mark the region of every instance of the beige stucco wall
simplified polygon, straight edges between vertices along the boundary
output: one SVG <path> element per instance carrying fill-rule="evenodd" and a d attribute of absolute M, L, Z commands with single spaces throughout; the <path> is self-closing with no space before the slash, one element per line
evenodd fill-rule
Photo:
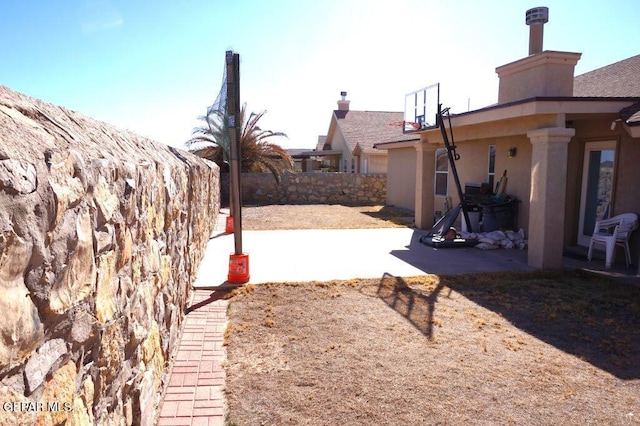
<path fill-rule="evenodd" d="M 549 113 L 545 114 L 539 114 L 532 116 L 517 116 L 504 119 L 498 119 L 503 111 L 497 110 L 488 112 L 488 122 L 468 124 L 464 121 L 468 119 L 463 116 L 458 120 L 462 123 L 458 126 L 454 127 L 454 136 L 456 144 L 467 141 L 477 141 L 482 139 L 486 139 L 519 135 L 525 135 L 529 131 L 535 129 L 551 127 L 556 127 L 558 118 L 556 114 Z M 441 136 L 434 132 L 430 139 L 434 139 L 434 141 L 441 141 Z"/>
<path fill-rule="evenodd" d="M 557 213 L 565 216 L 564 239 L 564 246 L 576 245 L 578 231 L 584 150 L 586 142 L 617 140 L 617 148 L 613 214 L 628 212 L 640 213 L 640 198 L 638 194 L 637 184 L 640 173 L 640 141 L 631 138 L 620 122 L 614 131 L 610 130 L 611 123 L 617 116 L 612 114 L 597 119 L 592 116 L 586 117 L 567 117 L 570 126 L 576 128 L 576 134 L 568 146 L 568 166 L 566 180 L 566 202 L 565 211 Z M 463 188 L 466 182 L 487 182 L 488 156 L 488 146 L 492 144 L 496 145 L 496 171 L 495 182 L 497 183 L 503 171 L 507 170 L 508 184 L 505 192 L 521 201 L 519 205 L 518 224 L 528 232 L 529 214 L 529 200 L 531 189 L 531 162 L 532 144 L 525 135 L 456 142 L 461 159 L 456 163 Z M 459 203 L 452 174 L 449 174 L 449 193 L 454 205 Z M 640 249 L 640 233 L 632 238 L 632 250 L 636 257 Z M 508 158 L 506 152 L 511 147 L 517 147 L 517 155 L 513 158 Z M 435 209 L 439 208 L 437 196 Z M 490 132 L 490 128 L 482 131 Z M 464 132 L 457 132 L 456 136 Z"/>
<path fill-rule="evenodd" d="M 388 154 L 387 193 L 387 204 L 411 210 L 415 210 L 416 152 L 414 147 L 401 148 L 389 150 Z"/>
<path fill-rule="evenodd" d="M 528 234 L 535 231 L 528 228 L 540 223 L 541 217 L 533 214 L 544 214 L 543 224 L 535 232 L 544 232 L 548 227 L 544 224 L 560 221 L 551 233 L 552 247 L 558 247 L 555 241 L 558 234 L 562 234 L 559 242 L 566 247 L 576 245 L 577 241 L 585 142 L 617 141 L 613 214 L 628 212 L 640 213 L 640 199 L 637 185 L 640 175 L 640 138 L 632 138 L 623 124 L 619 121 L 615 130 L 611 130 L 611 122 L 619 118 L 619 109 L 629 104 L 625 101 L 597 102 L 579 102 L 543 101 L 481 111 L 476 114 L 462 115 L 455 118 L 454 135 L 460 160 L 456 163 L 462 187 L 467 182 L 488 182 L 488 146 L 496 145 L 495 183 L 506 169 L 508 181 L 506 193 L 520 200 L 517 222 Z M 389 203 L 411 203 L 404 190 L 415 180 L 414 201 L 417 225 L 427 230 L 436 211 L 444 211 L 444 198 L 433 195 L 433 179 L 434 149 L 443 146 L 441 133 L 434 129 L 420 134 L 424 153 L 409 154 L 412 148 L 402 145 L 389 150 L 388 190 L 387 198 Z M 551 139 L 538 141 L 547 157 L 537 159 L 536 164 L 555 158 L 555 151 L 545 145 L 561 143 L 555 139 L 569 137 L 563 142 L 562 167 L 557 167 L 553 161 L 548 161 L 546 175 L 540 182 L 547 189 L 541 192 L 532 190 L 533 145 L 527 134 Z M 544 196 L 555 185 L 563 185 L 562 191 L 553 191 L 543 212 L 530 211 L 532 193 Z M 632 236 L 632 257 L 637 262 L 640 255 L 640 230 Z M 448 193 L 453 206 L 459 202 L 452 173 L 450 174 Z M 518 149 L 515 158 L 507 158 L 507 152 L 512 147 Z M 553 197 L 561 194 L 565 202 L 555 202 Z M 426 175 L 419 174 L 415 168 L 426 170 Z M 407 174 L 408 167 L 414 169 L 412 175 Z M 542 253 L 549 252 L 543 244 Z M 400 184 L 403 180 L 408 184 L 404 187 Z M 545 137 L 544 131 L 551 132 Z M 572 113 L 562 113 L 571 109 Z"/>
<path fill-rule="evenodd" d="M 536 96 L 573 96 L 574 67 L 582 54 L 568 52 L 544 51 L 500 67 L 496 69 L 500 79 L 498 98 L 499 103 L 511 102 Z"/>
<path fill-rule="evenodd" d="M 362 162 L 360 171 L 364 173 L 364 160 L 368 158 L 368 168 L 365 173 L 372 173 L 376 174 L 387 173 L 388 167 L 388 162 L 386 153 L 385 151 L 385 155 L 370 155 L 372 154 L 363 155 L 361 159 Z"/>
<path fill-rule="evenodd" d="M 531 152 L 531 144 L 526 135 L 518 136 L 485 139 L 461 142 L 457 142 L 457 152 L 461 157 L 456 163 L 461 186 L 464 193 L 466 182 L 488 182 L 489 145 L 495 145 L 496 147 L 494 187 L 506 169 L 508 181 L 506 188 L 506 194 L 514 197 L 519 200 L 517 224 L 528 232 L 529 212 L 529 207 Z M 452 200 L 452 205 L 457 205 L 459 200 L 451 168 L 448 179 L 448 193 Z M 517 149 L 516 156 L 512 158 L 507 158 L 507 151 L 513 147 Z M 441 202 L 441 197 L 436 197 L 436 210 Z"/>
<path fill-rule="evenodd" d="M 638 185 L 640 178 L 640 140 L 632 138 L 619 122 L 615 129 L 611 131 L 611 123 L 618 117 L 612 114 L 603 116 L 599 119 L 579 119 L 571 120 L 573 126 L 576 130 L 576 134 L 569 146 L 567 189 L 567 203 L 565 215 L 566 222 L 564 240 L 565 245 L 575 245 L 577 239 L 585 144 L 589 142 L 607 141 L 616 140 L 616 151 L 614 181 L 615 190 L 613 196 L 612 215 L 630 212 L 640 214 L 640 199 Z M 631 238 L 632 259 L 636 260 L 640 255 L 640 232 L 636 231 Z"/>
<path fill-rule="evenodd" d="M 632 212 L 640 215 L 640 177 L 640 139 L 631 139 L 626 132 L 622 133 L 619 141 L 616 160 L 618 164 L 615 174 L 615 181 L 616 189 L 614 195 L 614 205 L 613 214 Z M 640 261 L 640 230 L 636 230 L 631 238 L 631 246 L 632 260 L 636 266 Z"/>
<path fill-rule="evenodd" d="M 333 136 L 331 142 L 331 146 L 332 150 L 339 150 L 343 152 L 342 157 L 339 161 L 339 172 L 351 172 L 351 168 L 352 156 L 344 138 L 340 131 L 336 131 Z M 345 158 L 347 161 L 347 167 L 345 170 Z"/>

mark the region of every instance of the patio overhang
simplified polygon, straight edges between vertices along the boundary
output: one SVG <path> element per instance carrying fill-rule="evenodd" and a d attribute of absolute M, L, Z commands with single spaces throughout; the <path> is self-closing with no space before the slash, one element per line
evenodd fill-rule
<path fill-rule="evenodd" d="M 491 106 L 481 109 L 451 116 L 451 123 L 456 133 L 456 141 L 474 140 L 483 138 L 522 135 L 535 128 L 556 127 L 564 127 L 567 119 L 585 118 L 591 115 L 609 114 L 618 116 L 623 109 L 639 102 L 640 98 L 593 98 L 571 97 L 536 97 L 513 102 Z M 432 143 L 443 143 L 441 133 L 438 128 L 420 131 L 411 132 Z M 387 148 L 398 147 L 395 143 L 388 143 Z M 636 126 L 627 126 L 631 135 L 631 128 Z M 494 126 L 499 122 L 499 127 Z"/>
<path fill-rule="evenodd" d="M 419 142 L 419 138 L 417 138 L 407 141 L 397 141 L 383 142 L 375 144 L 374 147 L 379 150 L 386 150 L 400 148 L 409 148 L 414 147 L 417 142 Z"/>

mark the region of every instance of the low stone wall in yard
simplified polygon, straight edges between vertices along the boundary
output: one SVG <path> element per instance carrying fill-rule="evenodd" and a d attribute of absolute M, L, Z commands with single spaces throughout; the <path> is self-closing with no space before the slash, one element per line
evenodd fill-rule
<path fill-rule="evenodd" d="M 283 173 L 279 184 L 271 173 L 242 173 L 243 204 L 269 205 L 274 204 L 325 204 L 360 205 L 375 205 L 386 204 L 386 174 L 320 173 Z M 228 174 L 221 174 L 221 189 L 223 202 L 228 202 L 228 193 L 229 189 Z"/>
<path fill-rule="evenodd" d="M 0 86 L 0 313 L 0 424 L 154 424 L 173 351 L 177 346 L 184 309 L 219 208 L 219 168 L 214 164 L 63 108 L 44 103 Z"/>

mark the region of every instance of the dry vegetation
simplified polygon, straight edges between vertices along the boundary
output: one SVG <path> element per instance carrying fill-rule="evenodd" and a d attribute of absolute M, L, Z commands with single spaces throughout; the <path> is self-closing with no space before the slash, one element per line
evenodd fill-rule
<path fill-rule="evenodd" d="M 228 328 L 224 338 L 227 345 L 226 385 L 230 424 L 243 425 L 302 424 L 310 425 L 453 424 L 639 424 L 640 412 L 640 288 L 577 272 L 564 273 L 532 272 L 403 278 L 387 276 L 380 279 L 245 286 L 231 293 Z M 302 206 L 243 207 L 244 229 L 289 229 L 406 226 L 407 212 L 387 207 Z"/>
<path fill-rule="evenodd" d="M 340 205 L 272 205 L 268 206 L 255 206 L 243 207 L 242 212 L 243 229 L 248 230 L 314 229 L 333 229 L 405 227 L 413 225 L 413 214 L 405 210 L 388 206 L 369 206 L 351 207 Z"/>
<path fill-rule="evenodd" d="M 640 289 L 582 273 L 479 274 L 444 277 L 431 276 L 404 278 L 388 276 L 378 280 L 355 280 L 342 282 L 245 286 L 232 294 L 229 311 L 230 322 L 226 335 L 228 420 L 239 425 L 286 424 L 637 424 L 640 418 Z"/>

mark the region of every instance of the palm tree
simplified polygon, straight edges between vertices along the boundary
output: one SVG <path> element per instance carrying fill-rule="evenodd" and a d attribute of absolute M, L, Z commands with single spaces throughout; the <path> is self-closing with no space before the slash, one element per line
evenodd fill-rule
<path fill-rule="evenodd" d="M 259 120 L 263 117 L 266 112 L 252 113 L 247 117 L 246 110 L 246 104 L 243 104 L 240 114 L 240 120 L 242 124 L 240 144 L 241 152 L 241 172 L 271 172 L 279 183 L 281 173 L 293 169 L 293 161 L 285 149 L 269 140 L 274 137 L 287 136 L 284 133 L 261 129 L 258 125 Z M 224 173 L 229 170 L 230 150 L 230 143 L 229 132 L 223 112 L 211 106 L 207 110 L 207 115 L 198 118 L 206 123 L 193 129 L 193 137 L 185 143 L 188 150 L 199 156 L 216 162 Z"/>
<path fill-rule="evenodd" d="M 207 115 L 197 117 L 206 124 L 197 127 L 192 130 L 192 138 L 185 142 L 187 150 L 201 157 L 215 162 L 223 172 L 228 172 L 229 168 L 230 141 L 229 136 L 229 132 L 224 118 L 224 113 L 213 104 L 207 108 Z"/>

